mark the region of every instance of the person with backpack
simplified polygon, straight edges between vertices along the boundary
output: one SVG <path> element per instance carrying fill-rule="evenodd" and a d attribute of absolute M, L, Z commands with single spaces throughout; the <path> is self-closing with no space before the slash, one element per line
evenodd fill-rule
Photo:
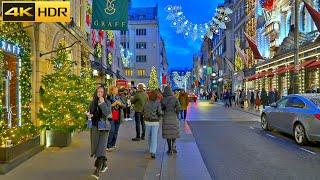
<path fill-rule="evenodd" d="M 163 114 L 161 107 L 161 103 L 157 100 L 158 96 L 158 92 L 156 91 L 152 91 L 149 95 L 149 99 L 144 107 L 143 114 L 145 122 L 146 128 L 146 134 L 148 138 L 149 151 L 152 159 L 155 159 L 156 157 L 157 143 L 159 124 L 160 119 Z"/>

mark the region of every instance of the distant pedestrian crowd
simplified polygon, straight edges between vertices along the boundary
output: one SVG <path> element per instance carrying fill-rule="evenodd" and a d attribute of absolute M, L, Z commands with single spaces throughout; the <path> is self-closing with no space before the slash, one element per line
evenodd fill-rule
<path fill-rule="evenodd" d="M 114 86 L 108 88 L 108 93 L 104 86 L 99 86 L 94 94 L 89 110 L 87 113 L 88 119 L 88 128 L 90 128 L 91 150 L 91 157 L 96 158 L 94 166 L 95 166 L 95 170 L 92 176 L 97 179 L 99 179 L 99 174 L 106 171 L 108 169 L 106 152 L 111 152 L 117 148 L 116 146 L 119 129 L 122 123 L 125 121 L 135 120 L 135 126 L 136 136 L 131 140 L 137 142 L 143 140 L 148 139 L 148 148 L 152 159 L 156 158 L 158 132 L 160 124 L 162 125 L 162 137 L 167 140 L 168 149 L 167 153 L 171 155 L 177 153 L 176 140 L 180 137 L 179 132 L 179 123 L 178 119 L 186 120 L 187 114 L 187 108 L 189 103 L 188 94 L 182 89 L 178 94 L 174 94 L 170 86 L 165 87 L 162 93 L 160 89 L 154 90 L 146 90 L 142 84 L 139 84 L 137 89 L 119 89 Z"/>

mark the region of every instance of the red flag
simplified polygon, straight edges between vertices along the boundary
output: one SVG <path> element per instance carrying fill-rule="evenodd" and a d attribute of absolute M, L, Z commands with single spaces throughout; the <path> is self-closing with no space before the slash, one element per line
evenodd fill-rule
<path fill-rule="evenodd" d="M 167 76 L 165 75 L 163 76 L 162 77 L 162 83 L 163 85 L 167 84 Z"/>
<path fill-rule="evenodd" d="M 252 51 L 255 59 L 263 60 L 264 59 L 261 55 L 259 51 L 255 42 L 248 34 L 244 33 L 246 39 L 248 43 L 250 48 Z"/>
<path fill-rule="evenodd" d="M 104 36 L 104 31 L 103 30 L 99 30 L 99 41 L 102 45 L 103 42 Z"/>
<path fill-rule="evenodd" d="M 264 0 L 263 7 L 264 9 L 268 11 L 272 11 L 274 9 L 275 5 L 275 0 Z"/>
<path fill-rule="evenodd" d="M 306 8 L 310 14 L 313 20 L 314 21 L 317 28 L 320 33 L 320 13 L 309 4 L 304 1 L 304 4 Z"/>

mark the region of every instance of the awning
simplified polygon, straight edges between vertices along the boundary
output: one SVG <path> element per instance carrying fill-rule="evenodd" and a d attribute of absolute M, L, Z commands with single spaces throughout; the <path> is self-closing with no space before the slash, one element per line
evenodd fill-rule
<path fill-rule="evenodd" d="M 289 65 L 284 67 L 276 73 L 278 74 L 279 75 L 280 75 L 285 73 L 294 69 L 294 65 L 293 64 L 289 64 Z"/>
<path fill-rule="evenodd" d="M 257 74 L 258 79 L 259 78 L 262 78 L 266 76 L 268 73 L 269 75 L 269 71 L 264 71 L 262 72 Z"/>
<path fill-rule="evenodd" d="M 314 61 L 305 67 L 312 69 L 315 68 L 319 68 L 320 66 L 320 60 L 315 60 L 317 61 Z"/>
<path fill-rule="evenodd" d="M 254 75 L 252 75 L 248 77 L 246 77 L 247 81 L 252 81 L 257 79 L 258 77 L 258 75 L 256 74 Z"/>
<path fill-rule="evenodd" d="M 316 60 L 308 60 L 303 62 L 299 65 L 299 69 L 306 67 L 315 61 Z"/>

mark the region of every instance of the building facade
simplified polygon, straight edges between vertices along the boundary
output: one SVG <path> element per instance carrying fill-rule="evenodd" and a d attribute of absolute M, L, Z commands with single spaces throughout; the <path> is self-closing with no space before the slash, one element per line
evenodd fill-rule
<path fill-rule="evenodd" d="M 134 86 L 140 83 L 144 83 L 147 87 L 150 76 L 151 68 L 154 66 L 157 70 L 159 82 L 161 84 L 162 75 L 164 75 L 167 67 L 166 54 L 164 50 L 164 44 L 160 37 L 159 23 L 158 16 L 158 7 L 150 7 L 148 8 L 130 8 L 129 12 L 129 16 L 128 31 L 122 31 L 120 34 L 120 43 L 124 49 L 127 49 L 132 55 L 130 62 L 124 69 L 124 73 L 129 82 Z"/>

